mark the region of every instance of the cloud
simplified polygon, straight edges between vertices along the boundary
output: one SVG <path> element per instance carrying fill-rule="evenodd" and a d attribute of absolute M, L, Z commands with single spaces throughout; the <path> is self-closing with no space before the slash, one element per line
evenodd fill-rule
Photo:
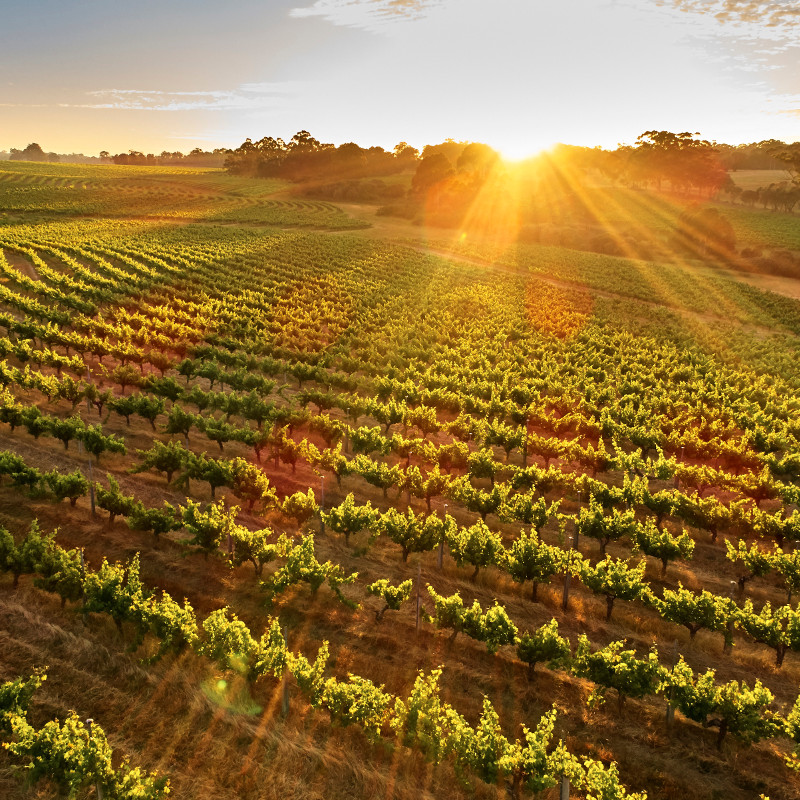
<path fill-rule="evenodd" d="M 296 18 L 321 17 L 334 24 L 372 29 L 381 29 L 388 23 L 402 21 L 412 21 L 424 17 L 429 10 L 442 4 L 443 0 L 317 0 L 310 6 L 290 9 L 289 15 Z"/>
<path fill-rule="evenodd" d="M 58 107 L 129 110 L 162 111 L 232 111 L 254 111 L 282 104 L 286 97 L 297 92 L 300 87 L 298 82 L 279 83 L 252 83 L 244 84 L 233 90 L 175 91 L 127 89 L 107 89 L 92 91 L 86 94 L 95 101 L 80 103 L 58 103 Z"/>
<path fill-rule="evenodd" d="M 722 23 L 739 23 L 754 24 L 762 27 L 787 30 L 800 27 L 800 2 L 795 0 L 727 0 L 661 0 L 660 5 L 669 2 L 683 12 L 709 14 Z"/>

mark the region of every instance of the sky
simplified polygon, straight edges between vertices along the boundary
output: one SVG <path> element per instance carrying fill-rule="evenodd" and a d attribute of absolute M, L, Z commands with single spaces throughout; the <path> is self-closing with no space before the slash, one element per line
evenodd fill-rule
<path fill-rule="evenodd" d="M 704 138 L 734 144 L 770 138 L 800 140 L 800 0 L 353 0 L 138 0 L 27 0 L 4 14 L 0 34 L 0 149 L 21 148 L 34 141 L 55 153 L 154 152 L 239 146 L 245 138 L 280 137 L 287 139 L 303 128 L 320 141 L 391 147 L 402 140 L 419 147 L 449 138 L 487 142 L 510 158 L 521 158 L 558 142 L 609 147 L 632 142 L 647 129 L 700 132 Z"/>

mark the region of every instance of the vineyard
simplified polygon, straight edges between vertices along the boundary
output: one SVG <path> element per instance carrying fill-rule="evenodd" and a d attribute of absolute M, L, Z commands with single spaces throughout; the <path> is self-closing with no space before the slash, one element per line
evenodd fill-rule
<path fill-rule="evenodd" d="M 112 798 L 351 798 L 585 798 L 800 799 L 800 303 L 691 263 L 644 261 L 540 245 L 423 239 L 414 229 L 388 240 L 330 203 L 286 196 L 282 182 L 234 178 L 212 170 L 2 163 L 0 167 L 0 737 L 0 796 L 9 797 L 89 796 L 98 787 Z"/>

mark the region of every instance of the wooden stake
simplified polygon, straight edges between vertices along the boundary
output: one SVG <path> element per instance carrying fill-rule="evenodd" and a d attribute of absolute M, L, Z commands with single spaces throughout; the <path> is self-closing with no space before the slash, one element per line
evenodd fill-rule
<path fill-rule="evenodd" d="M 445 544 L 443 536 L 439 545 L 437 559 L 437 566 L 440 571 L 443 569 L 444 543 Z M 446 521 L 447 515 L 448 504 L 446 502 L 444 505 L 444 515 Z"/>
<path fill-rule="evenodd" d="M 290 705 L 290 700 L 288 678 L 288 668 L 285 668 L 282 680 L 282 714 L 284 717 L 288 716 Z M 285 642 L 287 638 L 287 629 L 285 626 L 283 631 L 284 637 Z"/>
<path fill-rule="evenodd" d="M 675 708 L 672 706 L 671 701 L 673 697 L 673 687 L 670 687 L 667 697 L 666 724 L 667 731 L 670 732 L 674 720 Z M 672 665 L 673 671 L 678 661 L 678 642 L 675 638 L 673 645 Z"/>
<path fill-rule="evenodd" d="M 415 626 L 415 630 L 419 632 L 420 622 L 421 596 L 420 594 L 421 576 L 421 567 L 418 563 L 418 569 L 416 593 L 416 603 Z"/>
<path fill-rule="evenodd" d="M 88 462 L 89 484 L 89 493 L 90 497 L 91 513 L 93 517 L 96 516 L 95 499 L 95 494 L 93 476 L 92 462 L 90 457 Z"/>
<path fill-rule="evenodd" d="M 90 740 L 92 735 L 92 731 L 93 719 L 89 718 L 85 720 L 86 724 L 87 730 Z M 96 787 L 96 793 L 98 800 L 103 800 L 104 797 L 101 784 L 97 782 Z"/>
<path fill-rule="evenodd" d="M 572 551 L 577 549 L 578 539 L 578 529 L 576 528 L 573 536 L 571 548 L 568 552 L 568 560 L 567 567 L 565 571 L 564 583 L 562 601 L 562 610 L 567 612 L 568 606 L 569 588 L 571 575 L 569 570 L 572 562 Z"/>
<path fill-rule="evenodd" d="M 321 476 L 321 489 L 320 512 L 320 527 L 319 531 L 320 535 L 324 535 L 325 531 L 325 525 L 323 517 L 325 499 L 324 490 L 324 476 Z"/>

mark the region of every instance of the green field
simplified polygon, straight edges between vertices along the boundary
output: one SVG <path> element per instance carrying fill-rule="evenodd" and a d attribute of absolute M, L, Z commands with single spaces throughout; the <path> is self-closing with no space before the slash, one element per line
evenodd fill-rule
<path fill-rule="evenodd" d="M 800 549 L 800 302 L 759 289 L 697 259 L 641 260 L 552 246 L 455 236 L 293 195 L 285 183 L 232 178 L 219 171 L 14 164 L 0 166 L 0 510 L 0 680 L 49 667 L 28 715 L 35 729 L 73 709 L 105 730 L 114 758 L 168 778 L 175 798 L 555 798 L 565 772 L 579 798 L 800 798 L 794 751 L 800 741 Z M 655 246 L 681 211 L 673 200 L 609 189 L 595 215 L 614 231 L 627 226 Z M 739 235 L 784 248 L 800 234 L 800 217 L 726 207 Z M 24 785 L 13 767 L 24 758 L 0 751 L 0 797 L 57 797 L 53 782 Z"/>

